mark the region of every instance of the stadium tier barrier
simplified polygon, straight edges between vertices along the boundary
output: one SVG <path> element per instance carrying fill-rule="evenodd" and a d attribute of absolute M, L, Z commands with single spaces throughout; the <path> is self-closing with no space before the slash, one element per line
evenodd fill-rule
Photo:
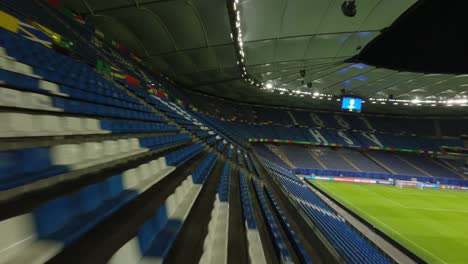
<path fill-rule="evenodd" d="M 392 178 L 392 179 L 409 181 L 415 179 L 420 182 L 426 182 L 435 184 L 438 183 L 447 185 L 451 185 L 468 186 L 468 180 L 445 178 L 436 177 L 414 176 L 405 175 L 382 173 L 365 172 L 361 172 L 338 170 L 310 169 L 304 168 L 298 168 L 293 170 L 293 173 L 300 175 L 306 175 L 329 176 L 340 176 L 362 178 L 380 179 L 384 180 Z"/>

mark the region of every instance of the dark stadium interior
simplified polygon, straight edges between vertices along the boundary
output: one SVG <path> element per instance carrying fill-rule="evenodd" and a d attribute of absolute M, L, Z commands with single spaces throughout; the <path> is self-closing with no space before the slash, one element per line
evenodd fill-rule
<path fill-rule="evenodd" d="M 468 195 L 468 40 L 464 33 L 468 4 L 461 1 L 397 0 L 1 0 L 0 9 L 0 264 L 49 263 L 198 263 L 202 264 L 329 263 L 383 264 L 388 263 L 466 263 Z"/>

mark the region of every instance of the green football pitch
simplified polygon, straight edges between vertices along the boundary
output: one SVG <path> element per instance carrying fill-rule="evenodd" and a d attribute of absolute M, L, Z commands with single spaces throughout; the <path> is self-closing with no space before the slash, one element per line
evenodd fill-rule
<path fill-rule="evenodd" d="M 393 186 L 362 184 L 312 180 L 311 182 L 350 209 L 421 258 L 429 263 L 468 263 L 468 191 L 444 190 L 434 189 L 398 188 Z"/>

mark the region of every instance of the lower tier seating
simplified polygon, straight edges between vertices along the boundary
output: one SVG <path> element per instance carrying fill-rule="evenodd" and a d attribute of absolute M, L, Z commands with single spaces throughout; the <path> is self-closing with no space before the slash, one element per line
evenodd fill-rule
<path fill-rule="evenodd" d="M 125 171 L 117 175 L 112 176 L 101 182 L 84 187 L 75 192 L 48 201 L 36 207 L 30 212 L 16 216 L 0 221 L 0 232 L 4 234 L 0 243 L 0 263 L 43 263 L 52 257 L 64 248 L 80 238 L 95 226 L 115 212 L 120 208 L 171 173 L 175 168 L 167 163 L 167 155 Z M 209 160 L 201 164 L 202 170 L 193 178 L 195 182 L 203 182 L 213 165 L 215 157 L 212 153 Z M 175 155 L 183 157 L 187 155 L 184 151 L 176 151 L 168 155 Z M 174 203 L 179 201 L 174 198 L 166 202 L 173 208 L 177 207 Z M 176 191 L 177 196 L 187 186 L 188 182 Z M 193 176 L 189 176 L 191 183 Z"/>
<path fill-rule="evenodd" d="M 302 183 L 292 179 L 296 177 L 292 172 L 276 170 L 271 172 L 278 181 L 280 185 L 286 193 L 295 197 L 294 201 L 320 230 L 327 239 L 342 257 L 349 263 L 363 264 L 366 263 L 392 263 L 389 259 L 353 228 L 340 216 Z"/>
<path fill-rule="evenodd" d="M 229 201 L 230 193 L 231 171 L 231 166 L 229 162 L 225 162 L 218 187 L 213 208 L 211 212 L 211 219 L 208 226 L 208 233 L 204 241 L 203 253 L 199 263 L 202 264 L 216 263 L 223 264 L 227 264 L 228 250 L 228 241 L 229 219 Z"/>
<path fill-rule="evenodd" d="M 305 249 L 302 243 L 297 237 L 294 230 L 291 227 L 286 217 L 283 213 L 282 210 L 274 197 L 272 193 L 269 189 L 265 188 L 267 195 L 273 206 L 273 209 L 279 217 L 279 219 L 282 225 L 297 254 L 301 261 L 301 263 L 305 263 L 309 264 L 313 263 L 312 259 L 305 250 Z"/>
<path fill-rule="evenodd" d="M 197 167 L 192 174 L 187 177 L 171 196 L 168 197 L 163 205 L 155 212 L 154 216 L 147 220 L 141 227 L 136 236 L 120 248 L 113 256 L 109 262 L 113 264 L 152 263 L 162 263 L 167 256 L 180 230 L 194 203 L 213 167 L 216 161 L 216 153 L 210 153 Z"/>
<path fill-rule="evenodd" d="M 287 247 L 285 240 L 287 238 L 284 238 L 279 230 L 279 228 L 274 219 L 273 214 L 267 205 L 267 201 L 263 193 L 262 187 L 254 179 L 253 181 L 254 187 L 259 201 L 262 212 L 266 220 L 269 232 L 271 233 L 278 258 L 279 258 L 281 263 L 293 263 L 291 253 Z"/>
<path fill-rule="evenodd" d="M 0 191 L 14 188 L 20 186 L 30 184 L 39 180 L 44 179 L 63 174 L 67 172 L 82 169 L 131 156 L 148 151 L 162 148 L 191 140 L 189 134 L 180 134 L 176 135 L 167 135 L 151 137 L 132 138 L 115 140 L 105 140 L 101 142 L 85 142 L 78 144 L 63 144 L 46 147 L 39 147 L 0 152 L 1 161 L 0 165 Z"/>
<path fill-rule="evenodd" d="M 246 230 L 246 235 L 248 247 L 249 258 L 252 263 L 266 264 L 266 261 L 258 229 L 253 210 L 252 203 L 247 180 L 246 176 L 241 172 L 239 172 L 239 182 L 241 195 L 241 199 L 242 213 L 244 223 Z"/>

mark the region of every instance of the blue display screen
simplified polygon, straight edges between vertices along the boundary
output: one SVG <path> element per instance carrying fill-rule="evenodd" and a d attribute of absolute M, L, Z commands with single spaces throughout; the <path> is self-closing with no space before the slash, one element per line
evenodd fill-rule
<path fill-rule="evenodd" d="M 341 101 L 342 103 L 341 107 L 342 111 L 353 112 L 361 112 L 362 100 L 363 99 L 351 97 L 343 97 Z"/>

